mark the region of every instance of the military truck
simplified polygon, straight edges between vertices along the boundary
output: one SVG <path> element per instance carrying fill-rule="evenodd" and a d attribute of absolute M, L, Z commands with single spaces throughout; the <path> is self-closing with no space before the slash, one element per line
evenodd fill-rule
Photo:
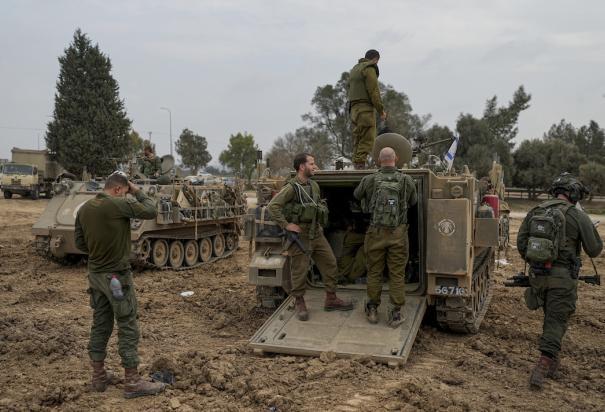
<path fill-rule="evenodd" d="M 242 217 L 247 209 L 240 186 L 233 187 L 222 184 L 200 185 L 179 179 L 167 185 L 159 185 L 155 180 L 134 180 L 136 184 L 149 196 L 156 201 L 158 213 L 155 220 L 131 219 L 131 234 L 132 246 L 130 260 L 134 267 L 141 268 L 184 270 L 193 268 L 231 255 L 237 249 Z M 73 262 L 83 257 L 83 252 L 76 248 L 74 236 L 76 214 L 83 203 L 97 195 L 103 188 L 103 182 L 77 182 L 66 179 L 54 185 L 55 195 L 32 228 L 36 249 L 41 255 L 63 263 Z"/>
<path fill-rule="evenodd" d="M 388 302 L 388 282 L 383 288 L 382 304 L 379 309 L 380 322 L 376 326 L 367 322 L 364 311 L 366 300 L 365 275 L 354 283 L 339 285 L 339 297 L 356 300 L 356 308 L 350 312 L 323 312 L 323 284 L 316 268 L 310 268 L 307 276 L 308 288 L 305 297 L 311 318 L 304 323 L 296 319 L 294 308 L 294 298 L 287 296 L 291 286 L 288 256 L 283 253 L 284 240 L 280 229 L 271 222 L 267 210 L 262 207 L 247 216 L 245 235 L 254 238 L 255 250 L 249 269 L 249 282 L 256 286 L 259 306 L 277 309 L 251 339 L 251 345 L 256 351 L 306 355 L 317 355 L 326 351 L 333 351 L 339 356 L 368 356 L 379 362 L 397 365 L 406 361 L 428 306 L 433 307 L 438 324 L 444 329 L 464 333 L 477 333 L 492 297 L 491 285 L 495 251 L 498 246 L 498 222 L 493 213 L 478 213 L 481 206 L 475 177 L 466 170 L 460 174 L 438 174 L 427 168 L 409 169 L 412 151 L 410 143 L 400 135 L 389 133 L 377 137 L 374 153 L 374 159 L 383 146 L 393 147 L 399 155 L 398 167 L 413 178 L 419 195 L 417 205 L 408 210 L 409 234 L 409 262 L 406 269 L 406 284 L 405 323 L 395 330 L 385 324 Z M 344 235 L 351 225 L 363 226 L 365 217 L 352 192 L 363 177 L 374 170 L 318 171 L 313 178 L 319 185 L 330 211 L 329 223 L 324 232 L 337 258 L 342 256 Z"/>
<path fill-rule="evenodd" d="M 38 199 L 41 194 L 48 198 L 52 197 L 52 188 L 53 182 L 65 171 L 57 162 L 50 160 L 47 150 L 36 150 L 12 148 L 12 161 L 4 165 L 0 184 L 5 198 L 10 200 L 14 194 L 18 194 L 22 196 L 27 196 L 34 200 Z"/>

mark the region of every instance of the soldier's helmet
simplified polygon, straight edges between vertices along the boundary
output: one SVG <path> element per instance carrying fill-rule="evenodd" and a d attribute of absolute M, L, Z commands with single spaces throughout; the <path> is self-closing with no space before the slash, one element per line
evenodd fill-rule
<path fill-rule="evenodd" d="M 571 202 L 575 204 L 575 203 L 584 199 L 590 193 L 589 189 L 570 173 L 565 172 L 554 179 L 548 192 L 554 197 L 558 196 L 559 194 L 563 194 L 568 197 Z"/>

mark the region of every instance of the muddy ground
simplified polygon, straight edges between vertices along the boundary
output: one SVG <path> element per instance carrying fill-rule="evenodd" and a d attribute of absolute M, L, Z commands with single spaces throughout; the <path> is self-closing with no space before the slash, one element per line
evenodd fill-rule
<path fill-rule="evenodd" d="M 160 396 L 127 400 L 122 399 L 120 386 L 111 388 L 105 393 L 92 393 L 88 391 L 89 369 L 86 347 L 91 317 L 84 266 L 63 267 L 38 257 L 33 251 L 30 227 L 47 204 L 45 200 L 0 199 L 0 410 L 146 410 L 265 411 L 490 410 L 605 410 L 605 289 L 580 283 L 578 308 L 564 342 L 562 376 L 558 381 L 549 381 L 544 391 L 536 394 L 527 388 L 528 373 L 538 355 L 536 345 L 541 327 L 541 313 L 528 311 L 522 302 L 522 288 L 505 289 L 502 280 L 523 267 L 514 249 L 509 252 L 509 264 L 497 270 L 494 296 L 480 332 L 475 335 L 456 335 L 442 332 L 427 322 L 422 326 L 408 362 L 404 367 L 393 369 L 365 359 L 335 359 L 327 353 L 321 359 L 278 355 L 256 356 L 247 345 L 247 340 L 270 314 L 255 308 L 254 288 L 247 283 L 247 244 L 242 243 L 235 256 L 204 268 L 188 272 L 147 271 L 135 277 L 140 312 L 142 373 L 149 373 L 153 363 L 169 363 L 175 369 L 177 384 Z M 113 370 L 121 372 L 115 335 L 111 338 L 108 364 Z M 178 293 L 187 290 L 196 292 L 191 298 L 181 298 Z M 595 260 L 605 274 L 605 258 Z M 519 224 L 516 218 L 512 226 L 513 239 Z"/>

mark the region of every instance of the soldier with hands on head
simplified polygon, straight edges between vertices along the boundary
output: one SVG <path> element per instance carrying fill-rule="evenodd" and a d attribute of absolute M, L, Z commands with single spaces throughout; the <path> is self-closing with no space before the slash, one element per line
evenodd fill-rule
<path fill-rule="evenodd" d="M 321 198 L 319 185 L 311 179 L 315 171 L 316 167 L 313 156 L 307 153 L 296 154 L 293 162 L 293 166 L 297 174 L 295 178 L 291 179 L 269 203 L 268 208 L 272 219 L 283 229 L 288 232 L 292 232 L 299 238 L 301 245 L 296 242 L 292 242 L 287 251 L 290 258 L 292 286 L 291 294 L 296 298 L 296 313 L 299 320 L 306 321 L 309 315 L 304 298 L 308 270 L 313 263 L 319 268 L 326 291 L 324 310 L 328 311 L 339 310 L 353 310 L 353 303 L 341 300 L 336 294 L 338 271 L 336 259 L 332 250 L 324 235 L 322 226 L 327 224 L 328 210 Z"/>
<path fill-rule="evenodd" d="M 353 127 L 353 155 L 352 159 L 355 169 L 362 169 L 366 167 L 367 158 L 373 147 L 376 136 L 376 111 L 384 121 L 387 115 L 381 99 L 378 81 L 379 71 L 377 64 L 380 58 L 379 52 L 372 49 L 367 51 L 364 58 L 360 59 L 356 65 L 350 70 L 348 96 L 350 107 L 350 114 Z"/>
<path fill-rule="evenodd" d="M 92 377 L 92 390 L 100 392 L 106 391 L 107 385 L 115 383 L 115 377 L 105 371 L 104 362 L 107 353 L 106 347 L 116 321 L 118 328 L 118 351 L 125 369 L 125 380 L 124 397 L 129 398 L 160 393 L 164 388 L 164 384 L 144 381 L 138 373 L 139 358 L 138 353 L 139 331 L 137 316 L 137 303 L 129 260 L 131 244 L 130 219 L 155 219 L 157 212 L 155 203 L 120 172 L 115 172 L 107 178 L 103 191 L 83 204 L 78 211 L 75 224 L 75 241 L 78 248 L 88 255 L 88 272 L 90 303 L 93 310 L 93 318 L 88 348 L 93 370 Z M 112 280 L 114 287 L 118 286 L 114 279 L 119 281 L 122 290 L 112 291 Z M 130 193 L 135 199 L 125 198 Z"/>
<path fill-rule="evenodd" d="M 541 307 L 544 312 L 543 331 L 539 341 L 540 357 L 530 376 L 530 387 L 534 389 L 542 389 L 545 378 L 555 378 L 559 363 L 559 355 L 562 339 L 566 331 L 569 318 L 576 310 L 578 276 L 581 264 L 580 257 L 581 247 L 590 258 L 598 256 L 602 250 L 603 244 L 595 227 L 586 213 L 576 206 L 589 192 L 584 185 L 569 173 L 563 173 L 553 181 L 550 190 L 553 199 L 545 201 L 528 212 L 520 227 L 517 238 L 517 247 L 520 254 L 529 266 L 529 280 L 530 286 L 525 293 L 525 300 L 529 310 L 536 310 Z"/>
<path fill-rule="evenodd" d="M 364 177 L 354 192 L 354 197 L 362 202 L 362 209 L 371 215 L 370 225 L 366 234 L 364 246 L 367 264 L 367 296 L 366 313 L 368 321 L 373 324 L 378 323 L 378 307 L 381 303 L 382 279 L 386 265 L 389 276 L 389 295 L 392 308 L 388 313 L 387 324 L 392 327 L 397 327 L 405 321 L 400 309 L 405 303 L 405 270 L 409 256 L 407 210 L 417 203 L 417 193 L 415 184 L 411 177 L 399 171 L 396 167 L 397 158 L 394 150 L 388 146 L 381 150 L 379 155 L 380 169 L 373 174 Z"/>

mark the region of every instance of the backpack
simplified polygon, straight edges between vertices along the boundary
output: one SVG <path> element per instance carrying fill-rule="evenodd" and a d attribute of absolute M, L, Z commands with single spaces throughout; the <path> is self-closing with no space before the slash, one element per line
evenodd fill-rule
<path fill-rule="evenodd" d="M 399 172 L 386 174 L 378 172 L 375 178 L 374 191 L 370 202 L 371 218 L 371 224 L 375 226 L 394 228 L 405 222 L 403 220 L 407 209 L 407 195 L 406 191 L 407 185 L 402 185 L 405 176 Z M 403 190 L 403 198 L 400 196 Z"/>
<path fill-rule="evenodd" d="M 525 260 L 531 265 L 536 265 L 548 268 L 558 257 L 560 251 L 564 245 L 566 237 L 565 231 L 566 223 L 565 213 L 573 206 L 558 200 L 553 200 L 542 203 L 533 210 L 532 215 L 528 222 L 528 227 L 529 231 L 525 255 Z"/>

